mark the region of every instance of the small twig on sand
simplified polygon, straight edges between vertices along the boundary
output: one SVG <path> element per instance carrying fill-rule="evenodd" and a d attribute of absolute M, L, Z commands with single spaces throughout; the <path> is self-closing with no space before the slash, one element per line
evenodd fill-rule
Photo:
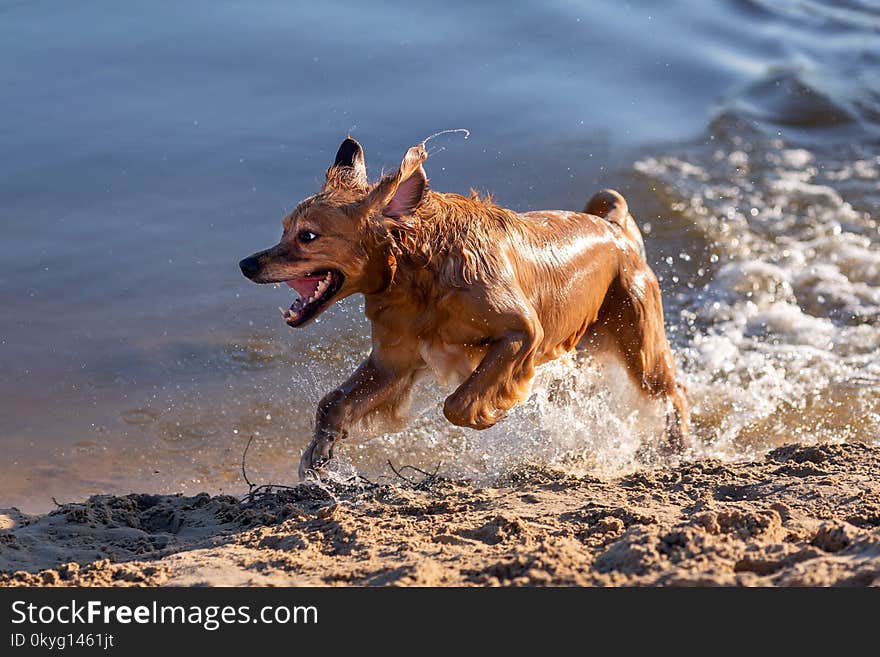
<path fill-rule="evenodd" d="M 297 487 L 278 484 L 266 484 L 258 485 L 254 483 L 249 479 L 246 468 L 246 460 L 249 449 L 256 436 L 252 434 L 249 438 L 242 453 L 241 462 L 241 472 L 244 480 L 247 484 L 249 489 L 245 498 L 249 502 L 253 502 L 258 495 L 263 495 L 268 494 L 275 490 L 280 489 L 293 490 Z"/>
<path fill-rule="evenodd" d="M 404 476 L 401 472 L 397 470 L 393 464 L 390 459 L 387 462 L 389 466 L 396 476 L 408 483 L 415 486 L 415 482 L 408 478 Z"/>
<path fill-rule="evenodd" d="M 352 479 L 356 480 L 359 485 L 369 488 L 375 488 L 380 485 L 376 482 L 374 482 L 365 476 L 360 474 L 356 474 Z"/>
<path fill-rule="evenodd" d="M 439 461 L 433 472 L 428 472 L 419 468 L 415 466 L 409 465 L 405 465 L 401 466 L 400 470 L 410 469 L 419 473 L 423 475 L 428 478 L 436 478 L 440 468 L 442 464 Z"/>
<path fill-rule="evenodd" d="M 246 470 L 246 459 L 248 451 L 255 436 L 251 434 L 244 449 L 241 460 L 241 469 L 242 475 L 249 488 L 248 497 L 249 501 L 253 501 L 253 495 L 255 486 L 248 477 Z"/>
<path fill-rule="evenodd" d="M 415 466 L 409 465 L 403 465 L 398 470 L 389 459 L 387 463 L 396 476 L 415 488 L 426 488 L 436 482 L 439 470 L 442 464 L 438 462 L 434 472 L 428 472 Z M 424 475 L 422 479 L 418 481 L 404 475 L 401 472 L 408 469 Z"/>
<path fill-rule="evenodd" d="M 263 495 L 270 494 L 274 490 L 296 490 L 298 486 L 285 485 L 279 484 L 270 484 L 253 485 L 253 489 L 248 494 L 249 501 L 252 501 L 258 495 Z"/>
<path fill-rule="evenodd" d="M 241 459 L 241 471 L 243 479 L 248 486 L 248 492 L 240 501 L 250 504 L 261 498 L 281 490 L 293 491 L 302 490 L 303 484 L 287 485 L 269 483 L 258 485 L 251 481 L 247 473 L 247 466 L 246 462 L 249 449 L 255 436 L 251 434 L 244 448 Z M 341 503 L 334 490 L 334 482 L 322 482 L 320 478 L 314 478 L 310 483 L 321 489 L 330 498 L 330 503 L 320 509 L 316 514 L 320 517 L 328 517 L 333 515 Z M 358 486 L 362 489 L 374 489 L 379 485 L 360 474 L 356 474 L 340 484 L 344 487 L 349 486 Z M 413 467 L 413 469 L 428 475 L 430 474 Z M 420 482 L 409 482 L 416 487 Z"/>

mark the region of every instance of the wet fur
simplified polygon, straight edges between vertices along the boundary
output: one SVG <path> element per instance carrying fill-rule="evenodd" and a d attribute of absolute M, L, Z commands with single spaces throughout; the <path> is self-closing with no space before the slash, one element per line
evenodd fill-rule
<path fill-rule="evenodd" d="M 642 238 L 622 196 L 610 189 L 593 196 L 583 213 L 556 211 L 515 213 L 473 193 L 470 197 L 429 191 L 422 163 L 428 157 L 421 145 L 408 150 L 399 170 L 369 186 L 361 146 L 347 138 L 327 174 L 323 191 L 301 203 L 285 220 L 281 243 L 242 262 L 243 272 L 258 283 L 303 277 L 311 271 L 333 268 L 345 274 L 345 283 L 333 301 L 358 292 L 365 295 L 365 311 L 372 325 L 372 353 L 348 380 L 323 398 L 317 411 L 315 434 L 301 461 L 300 475 L 319 470 L 332 456 L 333 446 L 353 426 L 372 417 L 399 418 L 407 405 L 413 382 L 427 372 L 459 386 L 444 402 L 444 416 L 455 425 L 484 429 L 498 422 L 510 408 L 527 398 L 537 366 L 576 348 L 620 357 L 632 379 L 647 397 L 666 401 L 668 446 L 681 449 L 688 433 L 688 408 L 682 386 L 676 381 L 674 361 L 665 334 L 659 282 L 645 260 Z M 322 236 L 310 245 L 297 244 L 296 235 L 305 227 Z"/>

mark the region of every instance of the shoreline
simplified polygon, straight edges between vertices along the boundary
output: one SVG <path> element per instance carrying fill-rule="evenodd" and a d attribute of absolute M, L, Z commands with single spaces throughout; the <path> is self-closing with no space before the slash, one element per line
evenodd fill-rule
<path fill-rule="evenodd" d="M 854 442 L 846 445 L 788 445 L 755 461 L 739 463 L 704 460 L 612 478 L 577 477 L 544 468 L 522 467 L 491 487 L 418 475 L 413 484 L 366 484 L 325 488 L 311 484 L 257 494 L 251 501 L 223 495 L 104 495 L 64 505 L 45 515 L 25 515 L 14 509 L 0 510 L 0 586 L 61 586 L 412 585 L 416 586 L 579 585 L 880 585 L 880 448 Z"/>

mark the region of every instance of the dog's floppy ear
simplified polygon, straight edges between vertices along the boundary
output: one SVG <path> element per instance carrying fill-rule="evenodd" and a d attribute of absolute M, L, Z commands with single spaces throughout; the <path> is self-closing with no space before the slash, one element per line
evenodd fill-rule
<path fill-rule="evenodd" d="M 327 170 L 325 182 L 325 188 L 339 188 L 362 189 L 367 187 L 367 175 L 363 148 L 357 141 L 349 136 L 341 144 L 336 155 L 334 163 Z"/>
<path fill-rule="evenodd" d="M 397 219 L 410 214 L 421 204 L 427 190 L 427 175 L 420 165 L 409 177 L 401 181 L 393 195 L 386 205 L 382 208 L 382 215 L 392 219 Z"/>
<path fill-rule="evenodd" d="M 403 217 L 412 213 L 423 200 L 428 187 L 428 178 L 421 164 L 427 159 L 427 153 L 422 143 L 410 148 L 405 155 L 397 172 L 383 178 L 364 200 L 372 211 L 380 209 L 383 216 L 396 222 Z"/>

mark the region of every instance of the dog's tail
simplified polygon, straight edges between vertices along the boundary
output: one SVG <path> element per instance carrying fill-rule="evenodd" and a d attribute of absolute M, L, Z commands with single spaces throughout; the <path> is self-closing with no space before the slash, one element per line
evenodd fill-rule
<path fill-rule="evenodd" d="M 629 212 L 627 203 L 620 193 L 611 189 L 604 189 L 594 195 L 586 205 L 585 212 L 605 219 L 620 226 L 635 245 L 644 259 L 645 249 L 641 233 L 635 221 Z"/>

